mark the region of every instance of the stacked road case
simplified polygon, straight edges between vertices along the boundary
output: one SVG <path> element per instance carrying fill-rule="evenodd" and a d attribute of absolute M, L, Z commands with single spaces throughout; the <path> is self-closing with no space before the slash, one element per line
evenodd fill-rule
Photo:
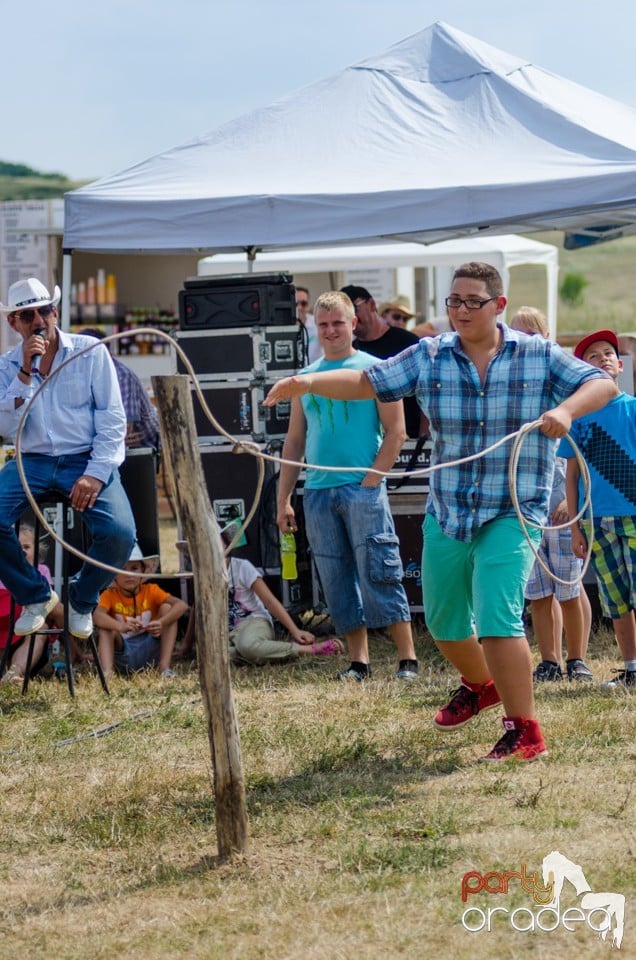
<path fill-rule="evenodd" d="M 281 403 L 270 409 L 262 403 L 275 380 L 293 374 L 306 363 L 304 340 L 296 320 L 295 289 L 288 274 L 266 275 L 253 274 L 237 277 L 201 278 L 186 281 L 179 295 L 180 328 L 175 338 L 191 366 L 198 386 L 220 429 L 212 423 L 200 403 L 193 385 L 194 415 L 209 496 L 217 520 L 221 527 L 233 519 L 243 520 L 251 508 L 258 488 L 259 465 L 256 455 L 237 451 L 232 439 L 253 441 L 262 453 L 279 457 L 289 424 L 290 403 Z M 269 586 L 292 613 L 317 605 L 312 568 L 305 538 L 301 502 L 298 509 L 297 561 L 299 580 L 287 582 L 281 579 L 279 540 L 276 516 L 278 465 L 264 460 L 264 478 L 256 514 L 234 552 L 262 569 Z M 190 373 L 182 357 L 178 357 L 178 372 Z"/>

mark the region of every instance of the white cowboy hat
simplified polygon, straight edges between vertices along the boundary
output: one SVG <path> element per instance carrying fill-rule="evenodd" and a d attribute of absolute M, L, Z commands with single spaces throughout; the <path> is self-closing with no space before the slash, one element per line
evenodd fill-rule
<path fill-rule="evenodd" d="M 138 543 L 135 543 L 127 562 L 141 562 L 146 569 L 150 564 L 156 563 L 159 558 L 159 554 L 146 555 L 145 557 Z"/>
<path fill-rule="evenodd" d="M 5 316 L 24 309 L 43 307 L 48 305 L 57 306 L 61 297 L 61 289 L 56 284 L 52 297 L 44 284 L 36 278 L 28 278 L 14 282 L 9 288 L 8 295 L 8 302 L 5 306 L 0 302 L 0 312 Z"/>

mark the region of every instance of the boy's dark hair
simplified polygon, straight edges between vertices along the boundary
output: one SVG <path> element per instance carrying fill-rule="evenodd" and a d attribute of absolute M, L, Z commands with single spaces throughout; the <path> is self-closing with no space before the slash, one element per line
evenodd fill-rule
<path fill-rule="evenodd" d="M 485 284 L 490 296 L 495 297 L 503 296 L 503 282 L 501 276 L 496 268 L 489 264 L 482 262 L 471 261 L 460 265 L 455 271 L 453 275 L 453 281 L 458 278 L 467 278 L 481 281 Z"/>

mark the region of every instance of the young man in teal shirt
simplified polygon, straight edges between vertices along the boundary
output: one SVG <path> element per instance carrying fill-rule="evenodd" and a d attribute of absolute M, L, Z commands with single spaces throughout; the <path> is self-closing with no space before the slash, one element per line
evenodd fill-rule
<path fill-rule="evenodd" d="M 307 535 L 335 630 L 346 637 L 351 664 L 340 677 L 362 681 L 370 676 L 367 628 L 387 628 L 398 649 L 399 663 L 396 677 L 407 680 L 416 679 L 418 667 L 413 644 L 408 603 L 402 582 L 403 571 L 384 478 L 368 469 L 389 472 L 406 437 L 402 403 L 381 404 L 374 399 L 363 402 L 339 401 L 309 394 L 293 401 L 289 429 L 283 449 L 283 459 L 317 465 L 308 467 L 304 493 L 304 510 Z M 314 306 L 314 316 L 324 356 L 300 372 L 308 375 L 329 370 L 363 370 L 377 362 L 372 356 L 354 349 L 355 310 L 347 294 L 331 291 L 319 297 Z M 283 533 L 297 528 L 291 500 L 301 467 L 281 465 L 278 501 L 278 524 Z"/>

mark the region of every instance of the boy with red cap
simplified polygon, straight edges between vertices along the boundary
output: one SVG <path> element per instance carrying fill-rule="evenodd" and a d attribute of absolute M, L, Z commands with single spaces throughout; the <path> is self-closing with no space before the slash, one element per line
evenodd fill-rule
<path fill-rule="evenodd" d="M 593 519 L 592 528 L 575 523 L 572 527 L 572 545 L 574 553 L 581 558 L 586 554 L 588 536 L 593 536 L 591 562 L 597 579 L 601 604 L 604 615 L 612 619 L 618 645 L 625 665 L 606 686 L 620 688 L 636 686 L 636 622 L 634 614 L 636 603 L 636 398 L 621 392 L 603 408 L 580 418 L 572 424 L 570 434 L 586 461 L 590 472 Z M 605 329 L 588 334 L 573 348 L 576 357 L 604 371 L 617 383 L 622 367 L 617 336 L 613 331 Z M 557 454 L 568 458 L 566 492 L 569 516 L 575 516 L 583 499 L 580 483 L 580 470 L 569 442 L 563 439 Z"/>

